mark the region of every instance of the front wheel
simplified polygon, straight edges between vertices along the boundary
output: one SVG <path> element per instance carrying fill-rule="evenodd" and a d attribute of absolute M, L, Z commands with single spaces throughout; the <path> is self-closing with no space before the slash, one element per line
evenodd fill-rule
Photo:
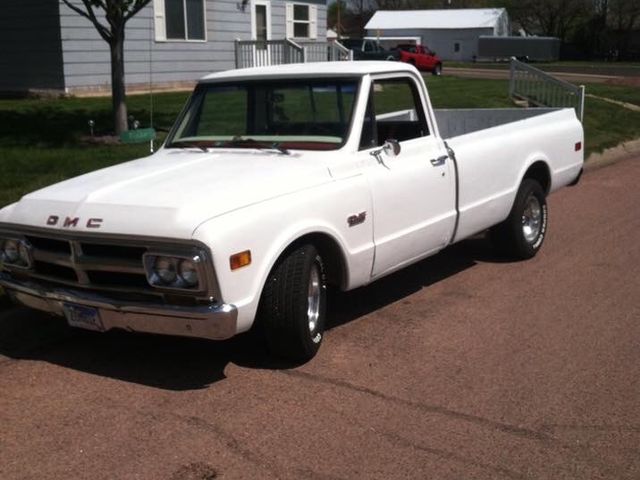
<path fill-rule="evenodd" d="M 536 255 L 542 245 L 546 235 L 548 220 L 548 209 L 543 189 L 537 181 L 530 179 L 524 179 L 519 189 L 513 206 L 508 218 L 502 223 L 492 228 L 490 233 L 493 242 L 502 253 L 517 259 L 529 259 Z"/>
<path fill-rule="evenodd" d="M 284 256 L 273 269 L 268 278 L 262 296 L 259 315 L 265 329 L 265 335 L 270 352 L 274 355 L 298 362 L 308 361 L 315 356 L 323 340 L 326 318 L 326 303 L 327 291 L 325 270 L 322 258 L 317 250 L 313 245 L 308 244 L 297 247 Z"/>
<path fill-rule="evenodd" d="M 434 68 L 432 72 L 432 75 L 437 76 L 441 76 L 442 72 L 442 66 L 441 64 L 437 64 Z"/>

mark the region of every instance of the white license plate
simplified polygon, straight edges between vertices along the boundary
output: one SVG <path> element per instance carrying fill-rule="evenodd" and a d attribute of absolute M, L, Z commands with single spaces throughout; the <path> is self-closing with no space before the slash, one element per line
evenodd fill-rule
<path fill-rule="evenodd" d="M 104 331 L 104 327 L 100 318 L 99 312 L 97 308 L 83 306 L 70 304 L 64 304 L 64 310 L 67 321 L 70 326 L 97 331 Z"/>

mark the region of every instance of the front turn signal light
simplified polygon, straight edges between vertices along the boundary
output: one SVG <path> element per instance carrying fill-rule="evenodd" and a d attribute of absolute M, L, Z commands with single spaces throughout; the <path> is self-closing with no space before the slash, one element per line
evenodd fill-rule
<path fill-rule="evenodd" d="M 251 250 L 246 250 L 241 252 L 234 254 L 230 256 L 230 266 L 231 270 L 235 270 L 251 264 Z"/>

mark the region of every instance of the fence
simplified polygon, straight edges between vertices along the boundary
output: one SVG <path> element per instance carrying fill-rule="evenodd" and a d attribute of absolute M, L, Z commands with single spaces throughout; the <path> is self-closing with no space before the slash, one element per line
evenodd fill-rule
<path fill-rule="evenodd" d="M 336 42 L 305 42 L 297 43 L 287 39 L 282 40 L 269 40 L 265 41 L 249 40 L 235 40 L 235 52 L 236 68 L 242 68 L 297 63 L 353 60 L 352 51 Z"/>
<path fill-rule="evenodd" d="M 304 49 L 290 40 L 286 39 L 284 40 L 251 41 L 236 40 L 235 45 L 236 68 L 240 68 L 275 65 L 304 62 Z"/>
<path fill-rule="evenodd" d="M 299 42 L 298 44 L 304 49 L 305 57 L 305 62 L 343 61 L 353 60 L 353 52 L 337 42 Z"/>
<path fill-rule="evenodd" d="M 572 84 L 558 79 L 536 68 L 515 59 L 511 57 L 509 91 L 511 98 L 524 100 L 536 106 L 557 107 L 569 107 L 574 108 L 579 119 L 583 121 L 584 109 L 585 87 Z"/>

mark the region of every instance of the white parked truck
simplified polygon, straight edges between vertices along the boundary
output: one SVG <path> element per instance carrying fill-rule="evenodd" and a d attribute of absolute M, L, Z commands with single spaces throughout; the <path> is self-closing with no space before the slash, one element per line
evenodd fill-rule
<path fill-rule="evenodd" d="M 487 229 L 504 254 L 525 260 L 538 253 L 547 232 L 547 194 L 578 180 L 583 164 L 583 129 L 572 109 L 433 110 L 422 76 L 410 65 L 393 62 L 337 62 L 244 69 L 213 74 L 201 79 L 162 148 L 153 155 L 70 179 L 30 194 L 0 210 L 1 287 L 18 303 L 66 317 L 69 325 L 102 331 L 113 328 L 223 340 L 260 324 L 273 354 L 303 361 L 315 356 L 325 331 L 327 284 L 350 291 L 431 255 L 456 242 Z"/>

